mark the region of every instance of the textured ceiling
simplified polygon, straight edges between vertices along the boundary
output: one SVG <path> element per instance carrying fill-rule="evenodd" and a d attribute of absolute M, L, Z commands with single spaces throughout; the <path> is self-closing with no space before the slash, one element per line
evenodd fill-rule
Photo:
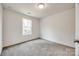
<path fill-rule="evenodd" d="M 30 16 L 38 18 L 43 18 L 52 14 L 53 14 L 64 11 L 65 10 L 70 9 L 75 7 L 75 4 L 73 3 L 47 3 L 45 8 L 44 9 L 40 9 L 36 7 L 36 3 L 5 3 L 3 4 L 4 8 L 7 8 L 12 9 L 16 11 L 27 15 Z"/>

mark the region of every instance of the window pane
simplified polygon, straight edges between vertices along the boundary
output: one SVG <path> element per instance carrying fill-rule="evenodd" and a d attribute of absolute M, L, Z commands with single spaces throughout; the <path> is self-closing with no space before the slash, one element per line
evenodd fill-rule
<path fill-rule="evenodd" d="M 22 23 L 23 21 L 23 32 L 22 30 L 23 34 L 24 35 L 31 35 L 32 33 L 32 20 L 28 20 L 24 18 L 23 17 Z"/>

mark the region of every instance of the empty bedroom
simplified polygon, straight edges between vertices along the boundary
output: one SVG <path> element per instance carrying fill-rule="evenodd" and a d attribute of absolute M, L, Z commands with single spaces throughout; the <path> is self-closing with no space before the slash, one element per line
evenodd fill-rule
<path fill-rule="evenodd" d="M 0 52 L 1 56 L 75 56 L 75 42 L 74 44 L 75 36 L 75 4 L 73 3 L 1 3 L 0 6 L 0 21 L 1 23 L 0 28 L 3 28 L 1 29 L 0 30 L 0 40 L 1 38 L 0 43 Z"/>

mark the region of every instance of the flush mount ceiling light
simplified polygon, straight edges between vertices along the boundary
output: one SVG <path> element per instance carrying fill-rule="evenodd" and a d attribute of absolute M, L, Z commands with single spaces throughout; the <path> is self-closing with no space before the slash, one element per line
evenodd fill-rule
<path fill-rule="evenodd" d="M 45 8 L 45 4 L 43 3 L 38 3 L 37 6 L 40 10 L 41 9 Z"/>

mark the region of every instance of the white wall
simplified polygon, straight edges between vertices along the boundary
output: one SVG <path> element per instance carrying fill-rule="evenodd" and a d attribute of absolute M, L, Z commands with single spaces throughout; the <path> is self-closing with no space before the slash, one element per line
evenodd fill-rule
<path fill-rule="evenodd" d="M 41 31 L 41 37 L 44 39 L 58 43 L 66 45 L 72 47 L 74 47 L 75 31 L 75 14 L 74 10 L 75 12 L 74 8 L 69 10 L 68 10 L 55 14 L 42 19 L 41 19 L 40 23 Z"/>
<path fill-rule="evenodd" d="M 33 39 L 38 38 L 40 34 L 39 35 L 39 30 L 40 24 L 39 23 L 39 19 L 38 19 L 24 15 L 13 11 L 8 9 L 4 9 L 4 18 L 3 23 L 4 21 L 4 27 L 3 25 L 4 30 L 2 31 L 4 31 L 3 36 L 4 34 L 3 39 L 3 44 L 4 48 L 6 46 L 8 46 L 22 42 Z M 27 19 L 31 19 L 33 23 L 33 25 L 32 32 L 33 30 L 32 35 L 27 36 L 23 36 L 22 33 L 22 18 L 25 17 Z"/>
<path fill-rule="evenodd" d="M 2 16 L 3 18 L 2 13 L 2 7 L 0 3 L 0 53 L 1 55 L 2 47 Z"/>
<path fill-rule="evenodd" d="M 75 39 L 78 40 L 79 40 L 79 4 L 76 4 L 76 13 L 75 11 L 76 15 L 75 17 L 76 17 L 75 25 L 76 23 L 75 28 L 76 29 L 75 32 L 76 32 L 75 35 Z"/>
<path fill-rule="evenodd" d="M 76 16 L 75 21 L 75 25 L 76 23 L 75 28 L 75 40 L 79 40 L 79 4 L 76 4 L 75 7 L 76 11 L 75 9 L 75 18 Z M 75 55 L 78 56 L 79 56 L 79 43 L 77 42 L 75 42 Z"/>

